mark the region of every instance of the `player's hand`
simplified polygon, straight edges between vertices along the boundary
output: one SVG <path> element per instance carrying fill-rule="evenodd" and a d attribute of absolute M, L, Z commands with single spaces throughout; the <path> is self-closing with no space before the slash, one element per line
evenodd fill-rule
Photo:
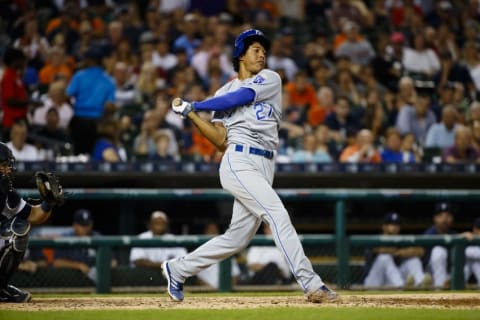
<path fill-rule="evenodd" d="M 175 98 L 172 102 L 172 108 L 174 112 L 183 116 L 183 117 L 187 117 L 188 113 L 191 113 L 189 112 L 193 111 L 193 107 L 191 103 L 183 100 L 180 98 Z"/>

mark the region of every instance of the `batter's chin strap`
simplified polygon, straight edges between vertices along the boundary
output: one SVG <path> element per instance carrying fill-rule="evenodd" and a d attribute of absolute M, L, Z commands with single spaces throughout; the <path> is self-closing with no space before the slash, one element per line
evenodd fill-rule
<path fill-rule="evenodd" d="M 28 233 L 30 229 L 30 223 L 27 221 L 17 216 L 13 217 L 13 218 L 3 222 L 0 228 L 0 234 L 3 238 L 7 238 L 5 245 L 0 250 L 0 289 L 4 288 L 8 283 L 9 280 L 17 269 L 24 256 L 28 243 Z"/>

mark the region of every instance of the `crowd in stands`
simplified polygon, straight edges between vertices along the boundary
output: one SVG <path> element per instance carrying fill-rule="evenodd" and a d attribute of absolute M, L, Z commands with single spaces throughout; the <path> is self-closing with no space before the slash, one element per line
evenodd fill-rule
<path fill-rule="evenodd" d="M 53 160 L 62 155 L 88 155 L 91 160 L 112 162 L 145 160 L 218 162 L 221 155 L 188 121 L 173 114 L 170 108 L 172 97 L 179 96 L 191 101 L 199 101 L 211 96 L 224 84 L 235 76 L 231 59 L 234 40 L 239 33 L 251 27 L 261 29 L 273 42 L 267 58 L 268 67 L 278 72 L 283 80 L 283 116 L 277 162 L 355 162 L 359 163 L 476 162 L 480 161 L 480 2 L 475 0 L 438 1 L 424 0 L 344 0 L 318 1 L 221 0 L 215 1 L 185 0 L 84 0 L 36 1 L 14 0 L 0 2 L 0 53 L 3 63 L 0 67 L 2 124 L 2 140 L 8 143 L 18 161 Z"/>

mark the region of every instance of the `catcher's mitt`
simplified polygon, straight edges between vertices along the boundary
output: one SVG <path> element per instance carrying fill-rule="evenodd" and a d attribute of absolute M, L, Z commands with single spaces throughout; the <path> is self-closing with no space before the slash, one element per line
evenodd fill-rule
<path fill-rule="evenodd" d="M 59 180 L 55 174 L 48 172 L 39 171 L 35 173 L 35 177 L 36 185 L 38 189 L 42 199 L 44 201 L 50 206 L 60 206 L 64 204 L 65 200 L 64 192 Z"/>

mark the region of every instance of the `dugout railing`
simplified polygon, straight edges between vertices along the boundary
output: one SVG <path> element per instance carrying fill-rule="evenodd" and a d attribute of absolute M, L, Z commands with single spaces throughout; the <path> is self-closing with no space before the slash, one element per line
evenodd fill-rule
<path fill-rule="evenodd" d="M 96 249 L 96 266 L 97 272 L 96 293 L 111 293 L 111 275 L 110 262 L 114 248 L 149 247 L 175 247 L 179 246 L 196 247 L 209 240 L 212 237 L 200 235 L 189 235 L 166 239 L 141 239 L 135 236 L 110 236 L 88 237 L 60 237 L 53 239 L 31 239 L 29 244 L 30 248 L 44 248 L 87 247 Z M 450 289 L 455 290 L 460 290 L 465 288 L 464 272 L 463 268 L 465 261 L 465 246 L 470 245 L 480 245 L 480 237 L 469 242 L 461 236 L 426 236 L 420 235 L 384 236 L 374 235 L 376 236 L 354 235 L 344 239 L 341 243 L 344 247 L 335 248 L 339 251 L 348 252 L 350 246 L 426 246 L 441 245 L 449 247 L 451 263 L 451 280 Z M 226 259 L 220 263 L 219 274 L 219 290 L 223 292 L 232 291 L 231 274 L 231 259 Z M 337 256 L 337 288 L 348 289 L 349 279 L 349 258 L 348 254 L 342 260 Z M 319 246 L 339 243 L 334 235 L 300 235 L 300 239 L 305 246 L 313 245 Z M 273 239 L 258 235 L 251 240 L 251 245 L 274 245 Z"/>
<path fill-rule="evenodd" d="M 456 201 L 480 201 L 480 190 L 457 189 L 453 190 L 443 189 L 438 190 L 422 189 L 276 189 L 282 200 L 309 201 L 334 201 L 334 233 L 330 235 L 306 235 L 302 237 L 302 241 L 317 244 L 333 244 L 335 248 L 336 264 L 336 283 L 339 288 L 346 288 L 350 285 L 349 272 L 349 251 L 351 246 L 360 245 L 370 246 L 383 245 L 429 245 L 438 244 L 448 245 L 451 251 L 452 267 L 456 270 L 452 274 L 450 289 L 464 289 L 463 269 L 459 267 L 465 260 L 464 254 L 459 253 L 466 244 L 466 240 L 460 237 L 449 236 L 443 237 L 407 236 L 400 236 L 390 240 L 380 236 L 366 236 L 362 235 L 346 237 L 346 203 L 353 200 L 366 202 L 387 201 L 437 201 L 441 200 Z M 127 229 L 130 224 L 133 210 L 130 204 L 132 200 L 162 200 L 185 201 L 213 201 L 233 199 L 231 195 L 221 189 L 136 189 L 110 188 L 106 189 L 88 188 L 72 188 L 68 190 L 70 200 L 113 200 L 123 202 L 122 209 L 117 215 L 120 222 L 120 230 Z M 53 240 L 37 239 L 32 239 L 29 245 L 38 247 L 43 246 L 51 247 L 64 246 L 91 246 L 98 249 L 97 262 L 97 271 L 99 275 L 96 285 L 97 292 L 109 292 L 109 264 L 102 263 L 106 256 L 110 256 L 112 247 L 121 246 L 174 246 L 180 245 L 196 246 L 206 241 L 207 237 L 197 236 L 179 236 L 175 241 L 157 240 L 151 241 L 136 239 L 130 236 L 92 238 L 68 239 L 61 238 Z M 221 272 L 220 291 L 231 291 L 229 272 Z M 272 244 L 271 240 L 256 237 L 251 244 L 258 244 L 265 243 Z M 22 195 L 35 197 L 38 191 L 31 189 L 24 189 Z M 480 243 L 480 239 L 473 242 Z M 224 266 L 230 262 L 226 261 Z"/>

